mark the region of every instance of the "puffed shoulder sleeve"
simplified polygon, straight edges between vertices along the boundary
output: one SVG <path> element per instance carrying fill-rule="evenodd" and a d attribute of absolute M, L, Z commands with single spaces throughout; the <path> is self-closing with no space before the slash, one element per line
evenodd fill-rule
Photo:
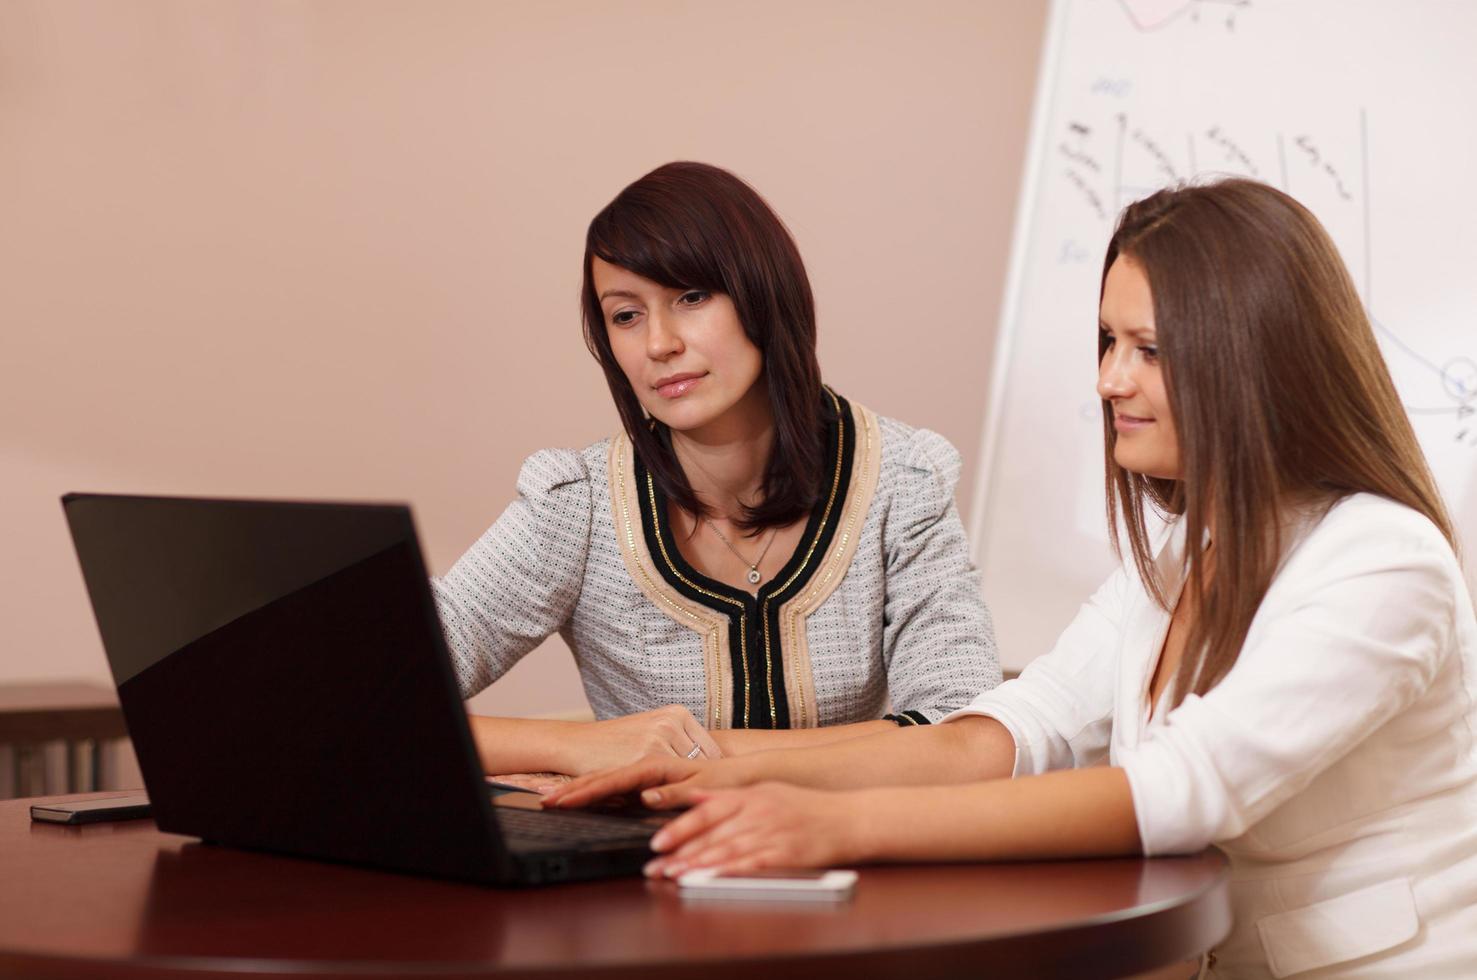
<path fill-rule="evenodd" d="M 965 534 L 953 495 L 961 464 L 960 455 L 945 438 L 926 429 L 911 432 L 890 502 L 884 534 L 886 557 L 883 648 L 893 709 L 904 722 L 931 723 L 984 690 L 998 686 L 1001 676 L 991 619 L 980 592 L 978 577 L 970 561 Z"/>
<path fill-rule="evenodd" d="M 518 497 L 442 578 L 432 580 L 433 592 L 463 698 L 472 696 L 497 679 L 540 642 L 560 628 L 572 614 L 579 596 L 588 552 L 592 510 L 590 477 L 582 456 L 574 450 L 543 450 L 527 458 L 517 481 Z"/>
<path fill-rule="evenodd" d="M 1456 603 L 1465 596 L 1453 553 L 1435 526 L 1415 512 L 1386 501 L 1357 503 L 1337 506 L 1291 556 L 1263 601 L 1236 662 L 1221 682 L 1203 696 L 1189 695 L 1143 741 L 1117 759 L 1129 778 L 1143 847 L 1149 855 L 1194 851 L 1212 842 L 1236 838 L 1285 802 L 1422 695 L 1456 649 Z"/>
<path fill-rule="evenodd" d="M 1030 662 L 1020 676 L 976 697 L 969 705 L 947 716 L 944 723 L 973 714 L 993 717 L 1008 729 L 1017 747 L 1013 774 L 1019 776 L 1093 765 L 1107 755 L 1112 728 L 1113 704 L 1124 607 L 1130 593 L 1137 587 L 1125 569 L 1119 568 L 1083 605 L 1048 653 Z"/>

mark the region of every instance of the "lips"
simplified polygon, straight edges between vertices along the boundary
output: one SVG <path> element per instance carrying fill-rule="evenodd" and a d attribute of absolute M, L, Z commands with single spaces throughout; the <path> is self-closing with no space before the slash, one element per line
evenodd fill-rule
<path fill-rule="evenodd" d="M 668 376 L 660 379 L 653 385 L 654 390 L 663 398 L 672 399 L 679 398 L 686 394 L 699 384 L 706 376 L 706 372 L 686 372 Z"/>
<path fill-rule="evenodd" d="M 1131 432 L 1139 430 L 1155 423 L 1153 418 L 1138 417 L 1122 413 L 1114 413 L 1114 426 L 1118 432 Z"/>

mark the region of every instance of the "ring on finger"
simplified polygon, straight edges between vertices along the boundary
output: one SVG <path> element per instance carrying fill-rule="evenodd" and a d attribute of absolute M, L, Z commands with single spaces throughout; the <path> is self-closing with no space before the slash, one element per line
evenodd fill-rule
<path fill-rule="evenodd" d="M 702 749 L 700 745 L 695 742 L 690 750 L 685 757 L 690 760 L 696 758 L 702 754 Z"/>

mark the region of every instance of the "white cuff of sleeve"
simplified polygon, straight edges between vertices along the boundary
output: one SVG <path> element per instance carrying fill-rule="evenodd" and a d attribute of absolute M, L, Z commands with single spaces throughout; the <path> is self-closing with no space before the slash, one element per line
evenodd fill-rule
<path fill-rule="evenodd" d="M 993 718 L 1005 727 L 1012 739 L 1015 747 L 1015 758 L 1011 778 L 1024 774 L 1023 764 L 1025 760 L 1022 749 L 1024 742 L 1020 727 L 1010 716 L 1009 710 L 1003 706 L 991 703 L 989 696 L 992 692 L 986 692 L 970 704 L 955 710 L 941 718 L 936 724 L 946 724 L 957 719 L 970 716 L 979 716 Z"/>

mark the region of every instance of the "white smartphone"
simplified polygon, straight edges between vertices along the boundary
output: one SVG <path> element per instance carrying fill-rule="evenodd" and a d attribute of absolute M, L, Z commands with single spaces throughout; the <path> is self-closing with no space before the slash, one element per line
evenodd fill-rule
<path fill-rule="evenodd" d="M 763 871 L 733 876 L 719 875 L 712 868 L 686 872 L 678 878 L 681 897 L 749 900 L 843 901 L 853 896 L 858 875 L 852 870 L 791 871 Z"/>

